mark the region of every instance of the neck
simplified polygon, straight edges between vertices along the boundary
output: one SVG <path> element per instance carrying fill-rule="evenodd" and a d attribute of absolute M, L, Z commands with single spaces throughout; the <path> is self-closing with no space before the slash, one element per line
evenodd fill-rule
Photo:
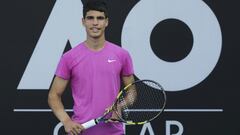
<path fill-rule="evenodd" d="M 104 46 L 105 41 L 106 41 L 104 37 L 98 38 L 91 38 L 89 36 L 85 42 L 86 46 L 90 49 L 94 51 L 98 51 L 102 49 Z"/>

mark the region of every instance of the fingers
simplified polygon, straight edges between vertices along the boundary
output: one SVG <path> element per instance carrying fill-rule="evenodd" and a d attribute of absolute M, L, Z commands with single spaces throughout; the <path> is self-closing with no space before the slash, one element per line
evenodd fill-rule
<path fill-rule="evenodd" d="M 119 119 L 116 119 L 112 118 L 108 120 L 107 121 L 107 122 L 111 122 L 115 123 L 119 122 Z"/>
<path fill-rule="evenodd" d="M 78 126 L 77 124 L 75 128 L 73 128 L 73 129 L 76 134 L 77 132 L 77 135 L 81 133 L 85 130 L 83 127 L 83 125 L 82 127 L 79 123 Z"/>
<path fill-rule="evenodd" d="M 75 134 L 80 134 L 81 132 L 80 128 L 78 127 L 72 129 Z"/>
<path fill-rule="evenodd" d="M 78 135 L 84 131 L 78 128 L 74 128 L 69 132 L 70 134 L 71 135 Z"/>
<path fill-rule="evenodd" d="M 107 108 L 106 107 L 104 114 L 105 114 L 109 113 L 112 109 L 112 106 L 111 106 Z"/>
<path fill-rule="evenodd" d="M 74 129 L 69 132 L 70 134 L 71 135 L 78 135 L 82 132 L 80 130 L 76 130 Z"/>
<path fill-rule="evenodd" d="M 67 130 L 64 130 L 70 135 L 80 135 L 84 130 L 83 126 L 77 123 L 74 123 L 74 124 L 70 126 Z"/>
<path fill-rule="evenodd" d="M 109 122 L 115 122 L 113 123 L 118 122 L 119 122 L 120 118 L 119 117 L 116 113 L 115 110 L 113 113 L 112 111 L 111 117 L 106 121 Z"/>

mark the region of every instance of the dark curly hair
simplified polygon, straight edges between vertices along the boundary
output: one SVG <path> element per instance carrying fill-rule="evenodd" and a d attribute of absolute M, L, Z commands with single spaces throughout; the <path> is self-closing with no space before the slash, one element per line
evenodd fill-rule
<path fill-rule="evenodd" d="M 83 3 L 83 15 L 84 19 L 86 17 L 86 13 L 90 10 L 94 10 L 102 12 L 104 12 L 105 17 L 108 18 L 108 10 L 106 2 L 102 0 L 87 0 L 87 1 Z"/>

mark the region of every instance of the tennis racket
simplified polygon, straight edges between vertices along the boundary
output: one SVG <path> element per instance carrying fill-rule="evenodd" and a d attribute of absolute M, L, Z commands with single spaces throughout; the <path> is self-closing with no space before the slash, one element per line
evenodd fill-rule
<path fill-rule="evenodd" d="M 166 103 L 166 94 L 162 86 L 158 83 L 154 81 L 150 80 L 138 80 L 128 85 L 121 90 L 120 91 L 113 105 L 106 109 L 105 113 L 101 117 L 94 119 L 91 120 L 82 124 L 82 126 L 86 129 L 91 127 L 101 122 L 103 122 L 116 121 L 125 123 L 128 125 L 137 125 L 144 124 L 154 119 L 162 113 L 165 107 Z"/>

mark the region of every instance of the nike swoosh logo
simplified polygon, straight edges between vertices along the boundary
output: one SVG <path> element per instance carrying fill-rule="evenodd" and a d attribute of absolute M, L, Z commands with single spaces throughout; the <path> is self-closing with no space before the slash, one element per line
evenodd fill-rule
<path fill-rule="evenodd" d="M 117 61 L 113 59 L 108 59 L 108 61 L 107 59 L 108 63 L 111 63 Z"/>

